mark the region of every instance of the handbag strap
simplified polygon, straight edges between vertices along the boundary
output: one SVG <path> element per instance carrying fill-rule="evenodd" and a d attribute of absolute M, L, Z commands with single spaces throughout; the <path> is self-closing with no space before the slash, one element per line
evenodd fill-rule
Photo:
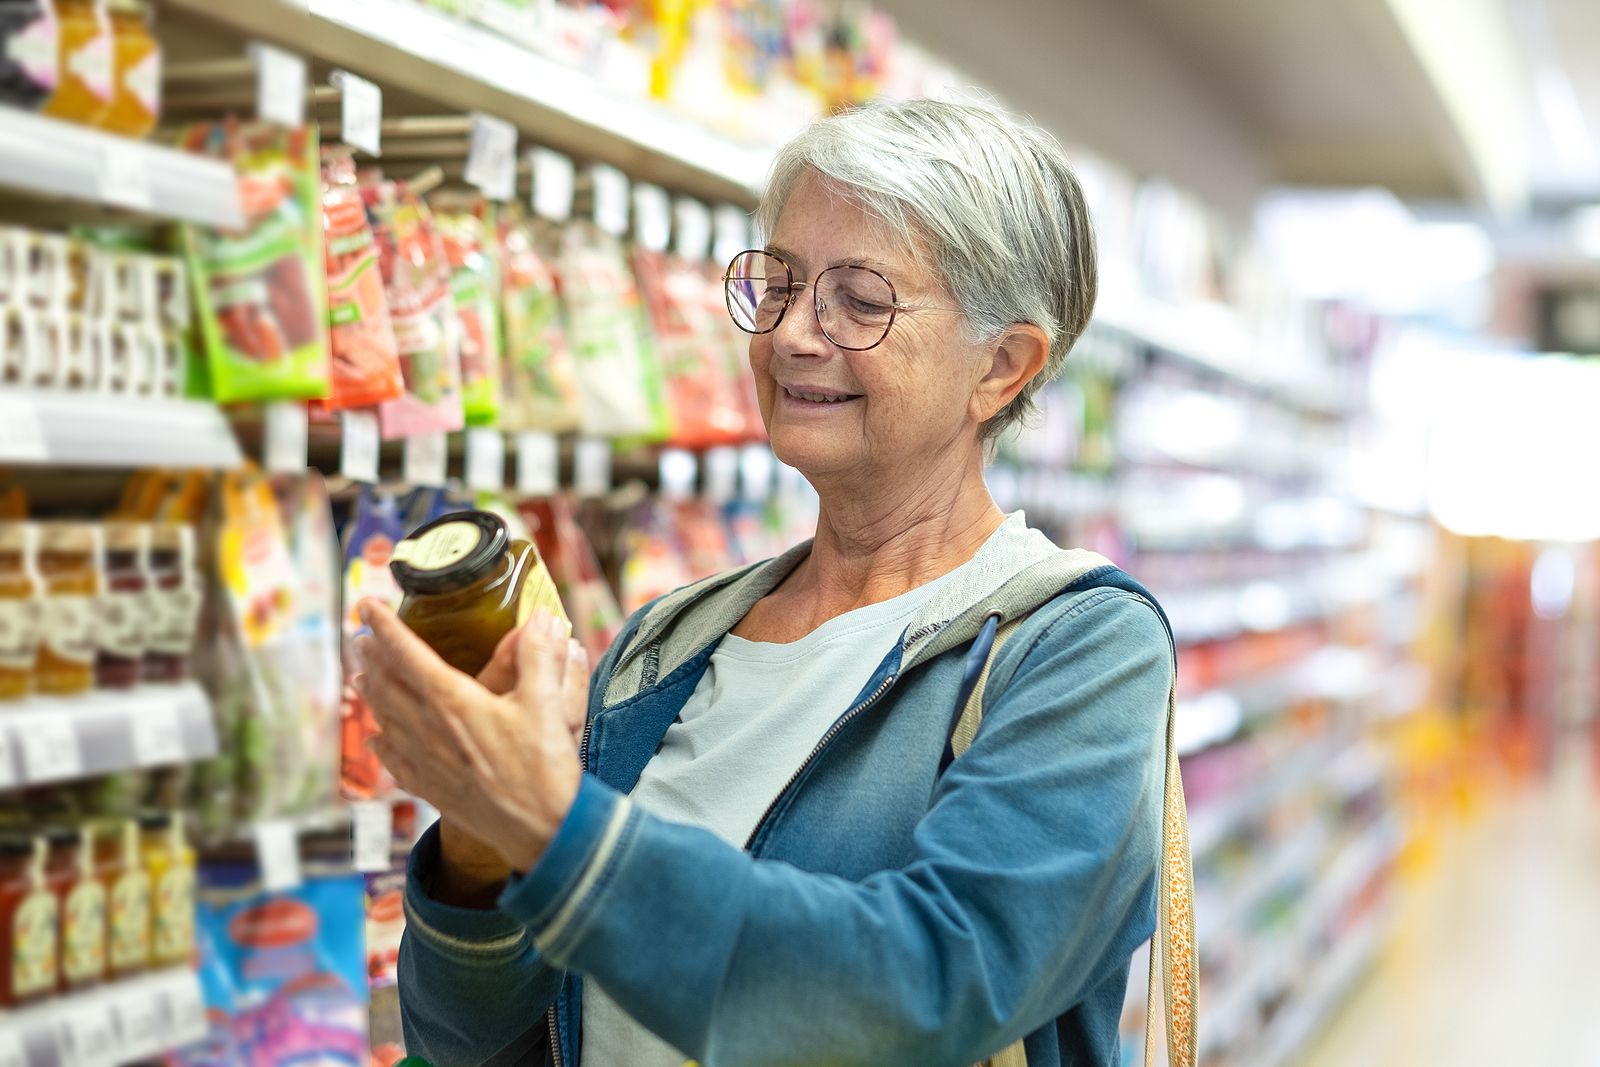
<path fill-rule="evenodd" d="M 1197 1059 L 1196 1032 L 1195 933 L 1192 903 L 1194 888 L 1187 814 L 1175 741 L 1175 678 L 1168 695 L 1162 821 L 1162 850 L 1158 877 L 1157 928 L 1151 942 L 1144 1049 L 1144 1067 L 1154 1067 L 1161 1019 L 1165 1019 L 1169 1067 L 1195 1067 Z M 1000 650 L 1026 616 L 1021 616 L 999 626 L 989 653 L 952 732 L 951 749 L 958 758 L 972 743 L 981 722 L 983 699 L 991 667 Z M 1023 1041 L 1017 1041 L 985 1061 L 984 1067 L 1027 1067 Z M 1158 997 L 1164 992 L 1164 1012 L 1157 1010 Z M 1166 979 L 1164 991 L 1160 979 L 1164 972 Z"/>

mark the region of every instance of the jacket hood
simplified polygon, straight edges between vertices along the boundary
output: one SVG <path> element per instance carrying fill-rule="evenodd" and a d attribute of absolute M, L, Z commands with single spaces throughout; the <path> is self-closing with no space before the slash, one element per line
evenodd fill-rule
<path fill-rule="evenodd" d="M 902 638 L 902 669 L 907 669 L 952 648 L 973 641 L 991 610 L 1000 612 L 1002 622 L 1028 614 L 1089 573 L 1114 566 L 1104 556 L 1082 549 L 1060 549 L 1041 533 L 1027 526 L 1023 511 L 1011 513 L 965 565 L 913 616 Z M 647 610 L 634 636 L 614 667 L 605 703 L 642 688 L 645 661 L 652 660 L 655 677 L 664 676 L 730 630 L 759 601 L 779 585 L 811 552 L 809 539 L 771 560 L 717 575 L 664 596 Z M 656 655 L 647 657 L 641 653 L 659 644 Z"/>

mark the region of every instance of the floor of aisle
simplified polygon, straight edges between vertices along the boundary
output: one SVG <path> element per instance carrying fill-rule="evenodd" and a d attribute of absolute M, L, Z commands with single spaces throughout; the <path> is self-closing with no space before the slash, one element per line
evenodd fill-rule
<path fill-rule="evenodd" d="M 1295 1067 L 1346 1067 L 1436 1065 L 1498 1067 L 1513 1064 L 1600 1067 L 1600 801 L 1579 745 L 1548 782 L 1492 797 L 1472 819 L 1447 832 L 1431 867 L 1400 893 L 1390 942 Z"/>

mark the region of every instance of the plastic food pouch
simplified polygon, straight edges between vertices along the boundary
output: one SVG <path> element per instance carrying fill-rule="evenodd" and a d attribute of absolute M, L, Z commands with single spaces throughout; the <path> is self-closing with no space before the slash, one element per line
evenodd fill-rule
<path fill-rule="evenodd" d="M 364 485 L 345 535 L 342 626 L 346 684 L 341 695 L 340 720 L 341 787 L 347 795 L 358 797 L 382 796 L 394 788 L 393 781 L 367 743 L 378 731 L 370 709 L 347 680 L 361 669 L 354 641 L 365 629 L 356 611 L 361 598 L 371 596 L 397 608 L 403 596 L 388 567 L 395 544 L 404 536 L 405 528 L 396 499 L 376 493 Z"/>
<path fill-rule="evenodd" d="M 504 340 L 502 424 L 507 430 L 564 433 L 577 429 L 582 411 L 573 359 L 567 340 L 555 274 L 540 245 L 534 225 L 507 210 L 501 213 L 498 226 L 498 249 L 502 282 L 501 305 Z"/>
<path fill-rule="evenodd" d="M 323 165 L 322 210 L 328 292 L 331 365 L 330 409 L 366 407 L 402 397 L 405 389 L 375 243 L 349 152 L 325 153 Z"/>
<path fill-rule="evenodd" d="M 492 244 L 493 224 L 470 212 L 439 213 L 437 220 L 449 268 L 453 303 L 459 329 L 462 393 L 465 422 L 470 426 L 491 426 L 497 423 L 500 411 L 501 373 L 501 338 L 497 313 L 500 278 Z"/>
<path fill-rule="evenodd" d="M 225 232 L 189 225 L 182 230 L 205 351 L 210 392 L 217 401 L 324 397 L 330 391 L 317 167 L 313 132 L 265 125 L 242 126 L 231 122 L 191 128 L 181 141 L 185 147 L 228 160 L 236 168 L 246 223 L 243 232 Z"/>

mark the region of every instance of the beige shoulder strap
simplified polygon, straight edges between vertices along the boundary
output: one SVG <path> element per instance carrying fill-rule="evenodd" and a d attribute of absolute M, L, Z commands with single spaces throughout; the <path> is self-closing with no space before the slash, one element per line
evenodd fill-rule
<path fill-rule="evenodd" d="M 1197 1059 L 1196 1030 L 1196 990 L 1193 900 L 1194 887 L 1186 807 L 1174 739 L 1175 723 L 1175 680 L 1168 697 L 1163 808 L 1163 848 L 1158 877 L 1157 928 L 1151 947 L 1146 1010 L 1144 1065 L 1154 1067 L 1161 1019 L 1164 1015 L 1169 1067 L 1195 1067 Z M 973 742 L 982 718 L 982 705 L 990 669 L 1000 649 L 1022 621 L 1020 617 L 1000 626 L 988 657 L 959 718 L 951 739 L 952 751 L 958 758 Z M 980 1067 L 1028 1067 L 1023 1044 L 1020 1040 L 986 1060 Z M 1157 1009 L 1162 964 L 1166 975 L 1164 1014 Z"/>

